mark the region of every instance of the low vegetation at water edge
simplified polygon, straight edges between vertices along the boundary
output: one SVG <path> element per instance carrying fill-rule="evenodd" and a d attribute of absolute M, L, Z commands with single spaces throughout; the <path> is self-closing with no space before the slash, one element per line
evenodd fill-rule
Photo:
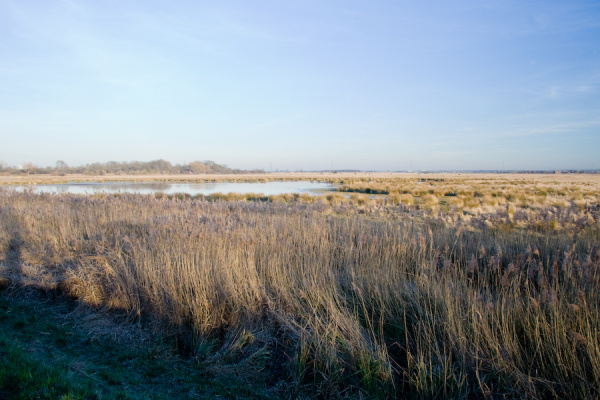
<path fill-rule="evenodd" d="M 301 196 L 257 201 L 134 195 L 40 195 L 3 190 L 0 194 L 0 274 L 6 286 L 34 287 L 51 293 L 60 293 L 98 310 L 112 310 L 158 337 L 173 338 L 178 352 L 214 376 L 248 377 L 264 396 L 282 397 L 553 398 L 596 398 L 600 396 L 600 205 L 587 198 L 567 198 L 563 203 L 539 202 L 511 209 L 509 203 L 501 203 L 466 214 L 463 209 L 420 207 L 390 198 L 346 197 L 339 194 L 309 201 Z M 450 200 L 461 195 L 457 187 L 443 196 Z"/>

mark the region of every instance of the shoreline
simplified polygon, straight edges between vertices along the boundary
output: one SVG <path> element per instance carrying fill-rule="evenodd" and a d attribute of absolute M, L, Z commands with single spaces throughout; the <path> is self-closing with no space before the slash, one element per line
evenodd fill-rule
<path fill-rule="evenodd" d="M 56 175 L 0 175 L 0 186 L 7 185 L 33 185 L 93 182 L 168 182 L 189 183 L 212 182 L 241 182 L 286 181 L 311 181 L 338 182 L 345 179 L 381 179 L 390 180 L 399 179 L 403 180 L 422 179 L 455 179 L 459 178 L 475 181 L 485 181 L 504 180 L 508 179 L 533 183 L 588 183 L 600 189 L 600 174 L 550 174 L 504 173 L 427 173 L 405 172 L 361 172 L 351 173 L 289 172 L 287 173 L 244 174 L 183 174 L 113 175 L 88 175 L 80 174 Z"/>

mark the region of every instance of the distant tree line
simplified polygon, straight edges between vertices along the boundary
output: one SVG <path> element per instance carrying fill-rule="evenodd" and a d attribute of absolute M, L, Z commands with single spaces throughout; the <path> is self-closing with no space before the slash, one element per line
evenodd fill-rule
<path fill-rule="evenodd" d="M 93 163 L 80 166 L 70 166 L 65 162 L 61 160 L 57 161 L 54 167 L 50 166 L 46 167 L 39 167 L 32 163 L 28 162 L 18 166 L 7 166 L 4 162 L 0 162 L 0 173 L 7 174 L 54 174 L 58 175 L 75 174 L 97 175 L 114 174 L 118 175 L 159 174 L 231 174 L 254 173 L 265 173 L 262 169 L 247 170 L 235 169 L 230 168 L 225 165 L 219 164 L 209 160 L 205 161 L 195 161 L 185 164 L 172 164 L 168 161 L 161 159 L 147 162 L 138 161 L 126 162 L 121 162 L 111 161 L 104 163 Z"/>

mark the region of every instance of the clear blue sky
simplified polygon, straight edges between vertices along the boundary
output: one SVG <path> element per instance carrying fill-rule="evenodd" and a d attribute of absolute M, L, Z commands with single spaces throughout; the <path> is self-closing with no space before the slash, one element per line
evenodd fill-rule
<path fill-rule="evenodd" d="M 13 166 L 28 161 L 44 167 L 62 159 L 72 166 L 99 161 L 147 161 L 160 158 L 176 163 L 210 159 L 237 168 L 309 169 L 344 168 L 393 170 L 418 169 L 528 169 L 600 168 L 600 1 L 512 1 L 312 1 L 274 1 L 38 0 L 0 0 L 0 159 Z"/>

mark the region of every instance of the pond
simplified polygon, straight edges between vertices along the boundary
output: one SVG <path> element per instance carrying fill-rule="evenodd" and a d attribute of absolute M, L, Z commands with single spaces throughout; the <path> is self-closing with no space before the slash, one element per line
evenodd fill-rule
<path fill-rule="evenodd" d="M 225 182 L 191 183 L 140 182 L 90 182 L 41 185 L 27 185 L 9 186 L 19 191 L 30 190 L 37 193 L 62 193 L 85 194 L 110 193 L 132 193 L 149 194 L 162 193 L 166 194 L 185 193 L 193 196 L 198 194 L 207 195 L 218 193 L 261 193 L 267 196 L 291 193 L 307 193 L 312 196 L 324 194 L 335 190 L 338 187 L 328 183 L 308 181 L 270 181 L 268 182 Z"/>

